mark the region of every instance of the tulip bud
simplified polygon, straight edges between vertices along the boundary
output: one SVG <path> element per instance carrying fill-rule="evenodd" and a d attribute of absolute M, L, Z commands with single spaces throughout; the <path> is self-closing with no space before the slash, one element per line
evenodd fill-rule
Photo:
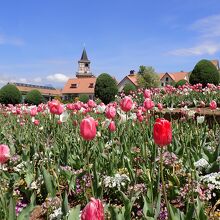
<path fill-rule="evenodd" d="M 211 110 L 215 110 L 217 107 L 217 103 L 213 100 L 212 100 L 209 105 Z"/>
<path fill-rule="evenodd" d="M 170 144 L 172 140 L 172 132 L 171 123 L 167 120 L 163 118 L 157 118 L 155 123 L 154 125 L 153 132 L 154 142 L 158 145 L 162 147 Z"/>
<path fill-rule="evenodd" d="M 92 198 L 89 200 L 91 200 L 86 206 L 83 210 L 81 216 L 81 220 L 104 220 L 104 209 L 102 203 L 99 199 Z"/>
<path fill-rule="evenodd" d="M 150 98 L 146 98 L 143 104 L 144 108 L 148 110 L 150 110 L 154 107 L 154 103 Z"/>
<path fill-rule="evenodd" d="M 116 116 L 116 109 L 112 106 L 110 106 L 106 108 L 105 114 L 107 118 L 112 119 Z"/>
<path fill-rule="evenodd" d="M 88 117 L 83 119 L 80 125 L 80 133 L 82 137 L 86 140 L 91 140 L 95 138 L 96 134 L 96 124 L 95 120 L 91 117 Z"/>
<path fill-rule="evenodd" d="M 10 150 L 8 146 L 3 144 L 1 144 L 0 147 L 0 164 L 4 164 L 6 161 L 7 163 L 7 161 L 10 157 Z"/>
<path fill-rule="evenodd" d="M 115 122 L 113 121 L 111 121 L 108 128 L 109 128 L 110 132 L 114 132 L 116 129 Z"/>
<path fill-rule="evenodd" d="M 120 105 L 121 109 L 126 112 L 130 111 L 131 110 L 133 106 L 133 102 L 131 98 L 128 96 L 126 96 L 121 100 Z"/>

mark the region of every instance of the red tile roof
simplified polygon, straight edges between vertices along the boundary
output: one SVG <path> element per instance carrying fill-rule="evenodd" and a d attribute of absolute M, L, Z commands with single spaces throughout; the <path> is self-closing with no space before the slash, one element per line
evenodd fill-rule
<path fill-rule="evenodd" d="M 81 78 L 77 78 L 69 79 L 65 85 L 63 90 L 62 93 L 65 94 L 80 94 L 84 93 L 88 94 L 92 94 L 94 93 L 94 89 L 97 77 L 83 77 Z M 73 84 L 76 84 L 76 88 L 71 88 L 72 83 Z M 93 88 L 90 88 L 90 84 L 93 84 Z"/>
<path fill-rule="evenodd" d="M 131 74 L 126 77 L 136 86 L 138 86 L 137 79 L 137 74 Z"/>
<path fill-rule="evenodd" d="M 173 73 L 165 73 L 159 75 L 160 77 L 160 81 L 162 79 L 165 74 L 168 74 L 175 82 L 179 82 L 177 81 L 184 79 L 188 80 L 188 72 L 177 72 Z"/>

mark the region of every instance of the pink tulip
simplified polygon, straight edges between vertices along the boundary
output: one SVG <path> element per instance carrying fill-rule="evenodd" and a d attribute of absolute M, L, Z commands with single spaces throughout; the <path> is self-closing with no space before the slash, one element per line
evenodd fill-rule
<path fill-rule="evenodd" d="M 31 107 L 30 113 L 31 117 L 32 117 L 36 116 L 38 111 L 37 112 L 37 107 L 33 107 L 32 109 Z"/>
<path fill-rule="evenodd" d="M 109 128 L 110 132 L 114 132 L 116 129 L 115 122 L 113 121 L 111 121 L 108 128 Z"/>
<path fill-rule="evenodd" d="M 147 98 L 151 98 L 151 91 L 147 89 L 145 89 L 144 93 L 144 97 Z"/>
<path fill-rule="evenodd" d="M 99 199 L 92 198 L 89 200 L 91 200 L 86 206 L 83 210 L 81 216 L 81 220 L 104 220 L 104 209 L 102 203 Z"/>
<path fill-rule="evenodd" d="M 105 114 L 107 118 L 112 119 L 116 116 L 116 109 L 112 106 L 108 106 L 106 109 Z"/>
<path fill-rule="evenodd" d="M 154 103 L 150 98 L 146 98 L 143 104 L 144 108 L 148 110 L 150 110 L 154 107 Z"/>
<path fill-rule="evenodd" d="M 96 104 L 93 100 L 90 99 L 87 103 L 88 105 L 88 107 L 93 108 L 97 105 Z"/>
<path fill-rule="evenodd" d="M 50 111 L 52 114 L 61 115 L 63 113 L 64 109 L 63 105 L 57 100 L 53 100 L 50 102 L 48 102 L 48 104 Z"/>
<path fill-rule="evenodd" d="M 6 162 L 7 162 L 7 161 L 10 157 L 10 150 L 8 146 L 3 144 L 1 144 L 0 147 L 0 163 L 3 164 Z"/>
<path fill-rule="evenodd" d="M 91 117 L 86 117 L 88 118 L 84 118 L 80 124 L 80 133 L 82 137 L 86 140 L 91 140 L 95 138 L 96 134 L 96 124 L 95 120 Z"/>
<path fill-rule="evenodd" d="M 211 110 L 215 110 L 217 107 L 217 103 L 213 100 L 212 100 L 209 105 Z"/>
<path fill-rule="evenodd" d="M 200 103 L 200 107 L 203 108 L 205 107 L 205 102 L 201 101 Z"/>
<path fill-rule="evenodd" d="M 121 109 L 126 112 L 130 111 L 131 110 L 133 106 L 133 102 L 131 98 L 128 96 L 126 96 L 121 100 L 120 105 Z"/>
<path fill-rule="evenodd" d="M 34 125 L 38 126 L 40 123 L 40 121 L 38 120 L 34 120 Z"/>
<path fill-rule="evenodd" d="M 160 111 L 164 110 L 163 109 L 163 105 L 160 103 L 158 103 L 157 106 Z"/>

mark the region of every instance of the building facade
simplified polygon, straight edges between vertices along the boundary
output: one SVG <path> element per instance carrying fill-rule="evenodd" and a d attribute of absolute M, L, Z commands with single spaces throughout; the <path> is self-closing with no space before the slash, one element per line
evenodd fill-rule
<path fill-rule="evenodd" d="M 78 62 L 78 70 L 76 73 L 76 77 L 68 80 L 64 87 L 63 92 L 62 90 L 64 100 L 71 100 L 75 98 L 75 97 L 79 97 L 81 95 L 86 95 L 91 99 L 95 98 L 94 97 L 94 90 L 96 81 L 96 77 L 92 74 L 90 67 L 90 61 L 88 58 L 85 48 L 84 47 L 81 58 Z"/>

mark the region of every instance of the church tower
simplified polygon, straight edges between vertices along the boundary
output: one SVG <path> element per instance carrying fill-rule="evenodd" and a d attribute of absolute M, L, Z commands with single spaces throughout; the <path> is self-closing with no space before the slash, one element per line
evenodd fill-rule
<path fill-rule="evenodd" d="M 87 54 L 85 49 L 84 47 L 81 58 L 78 62 L 78 72 L 76 73 L 76 77 L 93 77 L 93 76 L 90 70 L 90 61 L 88 59 Z"/>

